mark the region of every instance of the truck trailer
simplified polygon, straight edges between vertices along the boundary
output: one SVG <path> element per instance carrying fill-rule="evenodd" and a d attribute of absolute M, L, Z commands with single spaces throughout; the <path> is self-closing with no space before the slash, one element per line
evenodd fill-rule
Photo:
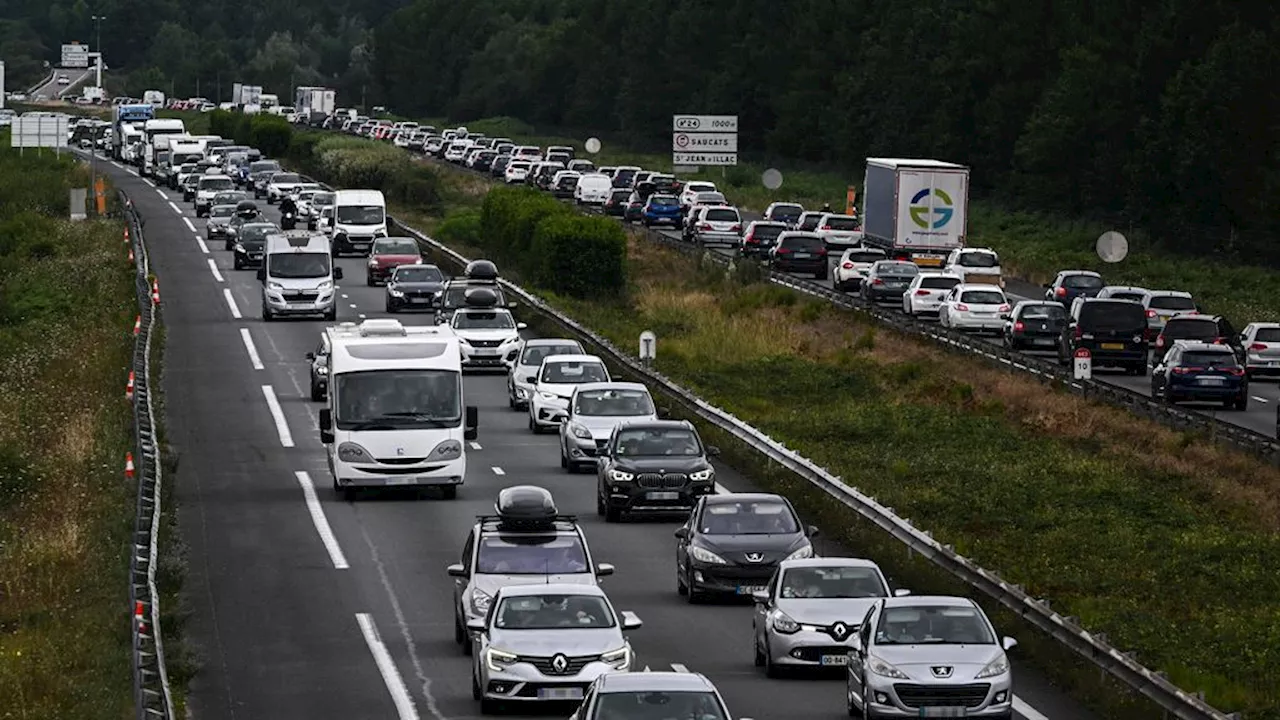
<path fill-rule="evenodd" d="M 868 158 L 863 193 L 864 206 L 862 218 L 865 244 L 882 248 L 893 258 L 913 261 L 923 267 L 941 267 L 952 250 L 966 246 L 969 168 L 958 164 L 926 159 Z"/>

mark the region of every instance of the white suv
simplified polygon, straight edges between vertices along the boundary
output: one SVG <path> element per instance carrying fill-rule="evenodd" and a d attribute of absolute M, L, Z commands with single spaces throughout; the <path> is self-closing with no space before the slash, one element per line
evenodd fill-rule
<path fill-rule="evenodd" d="M 198 180 L 196 195 L 194 200 L 196 216 L 201 217 L 208 215 L 215 195 L 220 192 L 235 190 L 233 180 L 227 175 L 218 172 L 204 175 Z"/>
<path fill-rule="evenodd" d="M 829 248 L 840 247 L 858 246 L 862 243 L 864 236 L 857 217 L 849 215 L 826 213 L 821 218 L 814 232 L 821 237 Z"/>

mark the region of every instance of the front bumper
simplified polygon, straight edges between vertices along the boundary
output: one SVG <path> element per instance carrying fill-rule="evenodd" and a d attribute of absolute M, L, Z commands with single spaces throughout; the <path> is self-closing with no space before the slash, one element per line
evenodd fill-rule
<path fill-rule="evenodd" d="M 264 304 L 276 315 L 309 315 L 326 314 L 335 308 L 335 300 L 336 294 L 332 289 L 319 293 L 306 293 L 300 296 L 291 296 L 287 298 L 277 291 L 272 291 L 264 294 Z"/>
<path fill-rule="evenodd" d="M 714 480 L 703 483 L 686 483 L 680 488 L 647 488 L 639 487 L 634 483 L 624 483 L 611 482 L 607 485 L 604 497 L 606 505 L 623 513 L 634 514 L 646 514 L 689 513 L 701 496 L 714 494 Z M 701 580 L 695 579 L 701 587 L 706 587 Z M 700 567 L 695 562 L 695 572 Z M 736 586 L 728 591 L 737 591 Z M 767 576 L 762 584 L 767 583 Z"/>
<path fill-rule="evenodd" d="M 571 462 L 582 463 L 594 463 L 599 453 L 607 444 L 608 439 L 582 438 L 570 432 L 566 432 L 564 442 L 567 457 Z"/>
<path fill-rule="evenodd" d="M 466 460 L 465 455 L 458 459 L 446 462 L 425 463 L 410 465 L 364 464 L 349 464 L 336 459 L 331 451 L 329 458 L 331 470 L 339 486 L 356 488 L 375 487 L 414 487 L 462 485 L 466 474 Z"/>
<path fill-rule="evenodd" d="M 393 308 L 409 310 L 434 310 L 438 307 L 439 299 L 439 293 L 433 293 L 429 295 L 422 295 L 415 292 L 402 292 L 398 295 L 388 292 L 386 297 L 387 305 Z"/>
<path fill-rule="evenodd" d="M 508 394 L 516 408 L 527 408 L 529 403 L 532 392 L 531 386 L 524 383 L 509 383 L 508 388 Z"/>
<path fill-rule="evenodd" d="M 257 267 L 261 265 L 263 260 L 263 250 L 249 251 L 237 248 L 233 250 L 233 260 L 242 266 L 253 267 Z"/>
<path fill-rule="evenodd" d="M 772 664 L 800 667 L 845 667 L 848 663 L 848 655 L 851 649 L 849 645 L 837 642 L 826 633 L 805 627 L 796 633 L 786 634 L 775 631 L 771 627 L 766 630 L 767 650 Z"/>
<path fill-rule="evenodd" d="M 876 718 L 953 717 L 1008 717 L 1012 710 L 1011 676 L 1007 673 L 994 682 L 978 681 L 970 683 L 932 684 L 882 678 L 872 675 L 868 676 L 867 707 Z"/>
<path fill-rule="evenodd" d="M 549 399 L 535 392 L 530 402 L 530 413 L 535 424 L 540 427 L 555 427 L 559 426 L 559 421 L 551 419 L 555 413 L 563 413 L 568 408 L 568 400 L 563 398 Z"/>
<path fill-rule="evenodd" d="M 476 369 L 483 368 L 505 368 L 504 360 L 510 348 L 503 346 L 488 348 L 478 348 L 460 343 L 461 361 L 463 367 Z"/>
<path fill-rule="evenodd" d="M 220 237 L 228 234 L 228 227 L 225 225 L 218 225 L 210 224 L 206 226 L 206 232 L 209 237 Z"/>
<path fill-rule="evenodd" d="M 765 589 L 777 568 L 777 564 L 769 564 L 746 566 L 730 564 L 704 564 L 689 559 L 693 570 L 693 579 L 699 591 L 750 596 L 752 592 Z"/>
<path fill-rule="evenodd" d="M 555 675 L 545 674 L 530 662 L 519 661 L 495 671 L 485 662 L 480 663 L 480 685 L 485 698 L 494 700 L 518 702 L 552 702 L 579 701 L 592 682 L 605 673 L 631 670 L 629 665 L 619 668 L 596 660 L 588 663 L 573 675 Z"/>

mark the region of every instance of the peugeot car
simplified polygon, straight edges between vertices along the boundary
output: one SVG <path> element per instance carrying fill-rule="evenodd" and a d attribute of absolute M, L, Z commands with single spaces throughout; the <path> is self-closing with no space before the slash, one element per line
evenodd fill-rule
<path fill-rule="evenodd" d="M 533 390 L 533 384 L 530 380 L 540 369 L 543 359 L 552 355 L 572 355 L 581 354 L 585 351 L 577 340 L 558 338 L 535 338 L 524 341 L 519 348 L 506 358 L 510 369 L 508 376 L 507 389 L 509 407 L 513 410 L 522 410 L 527 409 Z"/>

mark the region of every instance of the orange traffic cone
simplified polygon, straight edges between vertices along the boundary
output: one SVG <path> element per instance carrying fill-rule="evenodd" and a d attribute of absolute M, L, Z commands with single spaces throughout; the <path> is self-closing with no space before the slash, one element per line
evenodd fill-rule
<path fill-rule="evenodd" d="M 140 334 L 141 326 L 141 317 L 139 313 L 135 320 L 135 324 L 133 330 L 133 335 L 136 336 Z"/>
<path fill-rule="evenodd" d="M 135 386 L 135 371 L 131 371 L 130 370 L 126 387 L 126 397 L 129 401 L 133 399 Z"/>
<path fill-rule="evenodd" d="M 160 304 L 160 294 L 158 286 L 158 280 L 153 279 L 152 286 L 152 298 L 153 304 Z"/>
<path fill-rule="evenodd" d="M 126 479 L 133 479 L 135 475 L 135 467 L 133 457 L 131 452 L 126 452 L 125 475 Z"/>
<path fill-rule="evenodd" d="M 128 252 L 128 260 L 131 266 L 135 261 L 135 256 L 134 251 L 130 245 Z"/>

